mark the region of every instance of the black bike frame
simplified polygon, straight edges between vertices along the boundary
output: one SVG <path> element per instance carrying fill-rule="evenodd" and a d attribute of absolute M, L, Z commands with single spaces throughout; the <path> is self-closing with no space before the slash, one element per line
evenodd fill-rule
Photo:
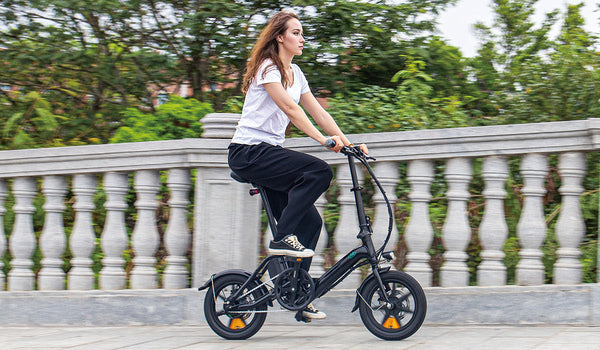
<path fill-rule="evenodd" d="M 361 191 L 363 188 L 359 185 L 354 157 L 350 152 L 346 152 L 352 181 L 352 186 L 351 190 L 354 194 L 360 231 L 356 237 L 362 241 L 362 245 L 353 250 L 340 259 L 328 270 L 319 278 L 316 288 L 316 298 L 321 297 L 337 285 L 354 270 L 366 264 L 370 264 L 374 273 L 378 278 L 379 276 L 377 255 L 372 240 L 372 229 L 370 219 L 365 213 Z"/>
<path fill-rule="evenodd" d="M 347 156 L 352 180 L 352 186 L 351 190 L 354 194 L 360 230 L 356 237 L 362 241 L 362 245 L 354 249 L 339 260 L 319 278 L 315 280 L 315 299 L 321 297 L 337 285 L 356 269 L 367 264 L 371 265 L 372 272 L 382 291 L 386 291 L 380 276 L 380 270 L 378 264 L 378 253 L 375 249 L 372 239 L 372 229 L 370 219 L 365 213 L 361 191 L 363 188 L 359 185 L 354 158 L 356 153 L 344 147 L 341 151 Z M 230 296 L 228 300 L 235 300 L 240 296 L 241 292 L 254 282 L 260 280 L 265 273 L 271 261 L 282 256 L 268 256 L 261 263 L 254 272 L 238 290 Z M 273 291 L 250 303 L 233 306 L 234 310 L 249 310 L 260 304 L 271 301 Z M 263 187 L 256 186 L 264 202 L 272 232 L 276 232 L 275 222 Z M 259 285 L 245 294 L 251 293 L 254 289 L 261 288 L 265 283 Z M 295 268 L 299 268 L 299 258 L 295 263 Z M 381 293 L 388 302 L 387 293 Z M 368 162 L 361 160 L 365 166 L 369 167 Z M 257 194 L 251 190 L 249 194 Z"/>

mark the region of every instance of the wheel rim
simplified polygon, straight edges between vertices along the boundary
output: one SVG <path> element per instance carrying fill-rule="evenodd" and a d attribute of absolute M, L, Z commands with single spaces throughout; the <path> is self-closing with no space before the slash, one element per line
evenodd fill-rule
<path fill-rule="evenodd" d="M 228 298 L 241 287 L 241 283 L 230 283 L 215 291 L 213 303 L 214 303 L 213 308 L 216 320 L 221 328 L 227 329 L 229 332 L 242 331 L 253 323 L 256 319 L 256 313 L 254 312 L 245 311 L 235 312 L 235 307 L 230 306 L 228 311 L 224 311 L 226 310 L 225 306 L 229 304 Z M 254 301 L 254 296 L 250 293 L 239 301 L 241 304 Z M 248 289 L 244 289 L 241 295 L 248 293 Z"/>
<path fill-rule="evenodd" d="M 386 293 L 391 305 L 387 304 L 384 297 L 377 288 L 368 299 L 371 315 L 381 329 L 388 331 L 399 331 L 405 328 L 415 319 L 416 311 L 416 305 L 415 298 L 411 290 L 401 283 L 393 281 L 386 281 L 384 285 L 386 289 Z"/>

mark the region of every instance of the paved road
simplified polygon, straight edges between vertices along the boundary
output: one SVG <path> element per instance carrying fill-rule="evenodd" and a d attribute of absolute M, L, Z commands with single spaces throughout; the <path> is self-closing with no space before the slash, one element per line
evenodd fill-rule
<path fill-rule="evenodd" d="M 457 350 L 531 349 L 540 350 L 600 350 L 600 327 L 556 326 L 524 326 L 520 327 L 498 326 L 424 326 L 412 337 L 403 341 L 393 342 L 382 341 L 372 335 L 363 327 L 358 325 L 346 326 L 328 326 L 324 321 L 316 322 L 309 324 L 299 324 L 295 326 L 266 324 L 254 337 L 244 341 L 229 341 L 219 338 L 206 326 L 142 326 L 108 327 L 0 327 L 0 349 L 5 350 L 28 349 L 84 349 L 88 350 L 137 349 L 263 349 L 312 349 L 316 348 L 339 349 L 366 349 Z"/>

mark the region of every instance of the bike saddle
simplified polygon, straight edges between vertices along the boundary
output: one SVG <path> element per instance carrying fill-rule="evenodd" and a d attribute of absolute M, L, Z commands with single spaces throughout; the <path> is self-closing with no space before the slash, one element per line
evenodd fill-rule
<path fill-rule="evenodd" d="M 237 181 L 241 183 L 249 183 L 251 182 L 243 178 L 239 175 L 233 171 L 231 171 L 230 174 L 231 178 L 232 178 Z"/>

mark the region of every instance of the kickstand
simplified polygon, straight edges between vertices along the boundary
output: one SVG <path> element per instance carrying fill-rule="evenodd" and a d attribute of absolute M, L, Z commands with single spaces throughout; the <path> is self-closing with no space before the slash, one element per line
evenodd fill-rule
<path fill-rule="evenodd" d="M 296 313 L 295 318 L 298 322 L 303 322 L 307 323 L 311 322 L 311 319 L 304 316 L 302 310 L 300 310 Z"/>

